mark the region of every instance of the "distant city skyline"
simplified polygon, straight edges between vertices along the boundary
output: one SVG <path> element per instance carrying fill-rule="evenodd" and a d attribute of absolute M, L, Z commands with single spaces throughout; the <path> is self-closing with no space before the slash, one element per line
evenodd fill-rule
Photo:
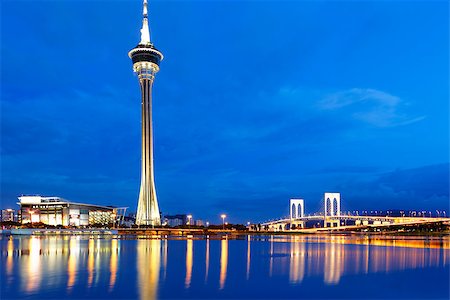
<path fill-rule="evenodd" d="M 166 57 L 155 84 L 154 98 L 155 179 L 161 211 L 165 214 L 190 213 L 197 219 L 219 223 L 221 214 L 225 213 L 229 222 L 255 222 L 289 214 L 289 198 L 305 198 L 305 214 L 317 212 L 324 192 L 341 192 L 343 210 L 369 210 L 406 209 L 440 210 L 449 208 L 449 3 L 445 1 L 422 2 L 404 1 L 354 2 L 314 1 L 201 1 L 151 1 L 149 7 L 152 38 Z M 142 1 L 79 1 L 2 2 L 1 151 L 1 207 L 14 207 L 20 194 L 38 194 L 103 205 L 129 206 L 135 212 L 140 180 L 140 93 L 130 69 L 128 50 L 138 42 Z"/>

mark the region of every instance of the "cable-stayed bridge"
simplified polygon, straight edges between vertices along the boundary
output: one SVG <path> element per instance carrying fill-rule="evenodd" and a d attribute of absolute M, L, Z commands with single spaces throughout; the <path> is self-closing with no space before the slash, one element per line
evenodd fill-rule
<path fill-rule="evenodd" d="M 262 223 L 258 226 L 253 226 L 252 230 L 271 231 L 293 231 L 293 230 L 305 232 L 331 231 L 338 230 L 347 230 L 376 227 L 377 228 L 396 226 L 405 226 L 425 224 L 443 223 L 450 225 L 450 218 L 444 217 L 432 217 L 431 214 L 427 217 L 423 212 L 421 217 L 415 213 L 409 216 L 402 215 L 400 216 L 390 216 L 388 210 L 386 215 L 376 214 L 378 215 L 359 215 L 359 213 L 341 212 L 341 200 L 340 193 L 325 193 L 322 202 L 322 211 L 313 215 L 304 215 L 305 200 L 301 199 L 290 199 L 290 213 L 289 217 L 269 221 Z"/>

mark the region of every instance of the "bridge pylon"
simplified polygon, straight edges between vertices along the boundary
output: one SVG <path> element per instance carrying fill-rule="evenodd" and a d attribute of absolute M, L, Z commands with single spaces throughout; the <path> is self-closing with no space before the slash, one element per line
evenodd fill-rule
<path fill-rule="evenodd" d="M 341 213 L 340 209 L 341 205 L 341 200 L 340 193 L 333 193 L 328 192 L 324 193 L 324 227 L 339 227 L 340 225 L 340 221 Z"/>
<path fill-rule="evenodd" d="M 291 199 L 290 200 L 290 229 L 305 228 L 304 213 L 304 199 L 299 199 L 293 198 Z"/>

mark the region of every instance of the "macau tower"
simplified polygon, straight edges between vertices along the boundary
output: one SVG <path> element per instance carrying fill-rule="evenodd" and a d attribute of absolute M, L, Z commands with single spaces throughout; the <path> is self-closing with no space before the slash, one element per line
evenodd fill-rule
<path fill-rule="evenodd" d="M 150 33 L 148 23 L 147 0 L 143 0 L 143 22 L 141 32 L 141 38 L 140 43 L 127 54 L 132 59 L 133 67 L 133 71 L 138 75 L 141 91 L 142 125 L 142 140 L 141 177 L 141 181 L 136 220 L 136 225 L 161 225 L 160 214 L 156 194 L 154 178 L 153 146 L 152 109 L 152 86 L 155 75 L 159 70 L 159 65 L 163 57 L 162 53 L 154 47 L 150 40 Z"/>

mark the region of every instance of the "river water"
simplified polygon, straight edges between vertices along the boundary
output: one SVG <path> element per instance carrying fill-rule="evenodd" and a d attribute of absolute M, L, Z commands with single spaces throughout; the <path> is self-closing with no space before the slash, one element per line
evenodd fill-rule
<path fill-rule="evenodd" d="M 107 298 L 111 299 L 196 298 L 281 298 L 323 299 L 362 298 L 438 298 L 449 299 L 450 253 L 450 237 L 438 238 L 363 236 L 325 236 L 243 236 L 237 239 L 227 238 L 191 239 L 171 237 L 163 238 L 113 236 L 109 237 L 91 236 L 1 237 L 1 299 L 17 298 L 40 299 L 87 299 Z"/>

